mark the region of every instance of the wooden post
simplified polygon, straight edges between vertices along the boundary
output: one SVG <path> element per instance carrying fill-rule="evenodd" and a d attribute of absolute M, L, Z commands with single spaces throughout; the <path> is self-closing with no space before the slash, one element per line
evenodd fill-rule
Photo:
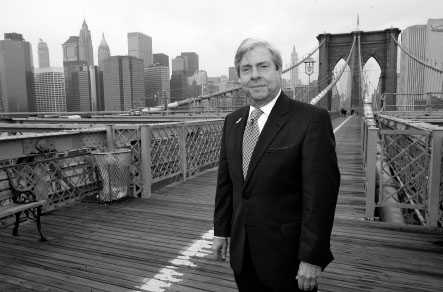
<path fill-rule="evenodd" d="M 365 188 L 366 196 L 366 214 L 367 218 L 373 218 L 375 209 L 375 200 L 376 178 L 376 171 L 377 149 L 378 133 L 378 129 L 373 127 L 368 128 L 368 133 L 366 143 L 367 143 L 366 150 L 366 159 L 365 163 L 366 167 L 366 190 Z"/>
<path fill-rule="evenodd" d="M 180 150 L 181 166 L 181 170 L 183 177 L 183 181 L 186 182 L 187 178 L 187 153 L 186 144 L 187 128 L 185 125 L 185 123 L 184 122 L 181 126 L 181 133 L 179 141 L 180 145 Z"/>
<path fill-rule="evenodd" d="M 114 150 L 115 150 L 114 133 L 114 125 L 107 125 L 105 126 L 106 128 L 107 146 L 107 150 L 111 151 Z"/>
<path fill-rule="evenodd" d="M 150 198 L 152 193 L 151 190 L 152 181 L 151 164 L 152 163 L 151 156 L 151 152 L 150 129 L 150 125 L 140 125 L 141 153 L 141 161 L 140 165 L 143 185 L 141 196 L 143 198 Z"/>
<path fill-rule="evenodd" d="M 439 218 L 439 212 L 440 188 L 442 152 L 443 132 L 442 130 L 433 130 L 431 137 L 431 155 L 429 163 L 429 169 L 428 192 L 428 211 L 426 215 L 426 225 L 431 226 L 437 226 Z"/>

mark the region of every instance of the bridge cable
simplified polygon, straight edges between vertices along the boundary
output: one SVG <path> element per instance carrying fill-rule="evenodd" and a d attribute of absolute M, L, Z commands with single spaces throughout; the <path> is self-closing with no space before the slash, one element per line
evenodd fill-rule
<path fill-rule="evenodd" d="M 319 101 L 323 99 L 326 94 L 327 93 L 331 90 L 333 86 L 335 86 L 338 81 L 341 77 L 346 68 L 346 64 L 347 66 L 349 63 L 349 61 L 354 49 L 356 41 L 356 37 L 354 35 L 354 40 L 345 64 L 339 73 L 338 77 L 335 79 L 324 89 L 313 99 L 312 99 L 310 103 L 313 105 L 316 105 Z"/>

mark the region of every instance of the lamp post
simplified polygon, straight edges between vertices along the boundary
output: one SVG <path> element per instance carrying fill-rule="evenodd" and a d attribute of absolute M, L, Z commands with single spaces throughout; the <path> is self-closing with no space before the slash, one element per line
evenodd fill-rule
<path fill-rule="evenodd" d="M 310 98 L 310 75 L 313 73 L 314 69 L 314 67 L 313 69 L 315 61 L 313 58 L 309 58 L 304 61 L 305 67 L 305 72 L 308 76 L 308 98 Z"/>

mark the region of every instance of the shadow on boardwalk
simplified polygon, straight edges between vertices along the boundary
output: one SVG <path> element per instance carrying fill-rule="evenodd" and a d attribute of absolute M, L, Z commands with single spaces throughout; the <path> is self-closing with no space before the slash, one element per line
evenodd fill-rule
<path fill-rule="evenodd" d="M 43 217 L 43 227 L 49 241 L 45 243 L 38 242 L 38 235 L 33 222 L 20 225 L 20 237 L 11 236 L 12 226 L 0 228 L 0 291 L 207 291 L 237 291 L 228 262 L 216 262 L 211 260 L 212 216 L 216 177 L 216 170 L 210 170 L 184 183 L 179 182 L 159 190 L 148 200 L 131 199 L 111 204 L 81 203 L 57 210 Z M 320 291 L 440 291 L 443 286 L 443 230 L 413 226 L 399 226 L 364 220 L 364 174 L 360 151 L 360 117 L 354 116 L 336 132 L 337 149 L 342 177 L 340 192 L 332 238 L 332 247 L 336 260 L 326 269 L 321 282 Z M 345 119 L 335 119 L 332 124 L 338 125 Z"/>

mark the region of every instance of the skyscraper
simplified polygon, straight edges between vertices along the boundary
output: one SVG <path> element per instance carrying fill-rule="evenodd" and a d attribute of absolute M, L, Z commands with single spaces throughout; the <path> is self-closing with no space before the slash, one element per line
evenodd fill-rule
<path fill-rule="evenodd" d="M 443 31 L 438 28 L 443 26 L 443 19 L 429 19 L 426 24 L 407 27 L 401 34 L 401 46 L 407 51 L 415 57 L 432 66 L 439 68 L 443 67 L 443 35 Z M 414 94 L 418 94 L 443 91 L 443 83 L 439 78 L 435 78 L 435 74 L 434 70 L 427 68 L 411 58 L 405 52 L 401 51 L 400 56 L 400 73 L 397 91 L 399 93 Z M 397 104 L 402 105 L 413 105 L 412 98 L 401 95 L 397 97 Z"/>
<path fill-rule="evenodd" d="M 63 55 L 63 61 L 66 62 L 75 61 L 79 61 L 79 37 L 77 36 L 70 36 L 68 40 L 63 44 L 62 43 Z"/>
<path fill-rule="evenodd" d="M 183 52 L 182 51 L 181 56 L 184 60 L 184 69 L 186 72 L 186 76 L 189 77 L 193 76 L 195 72 L 199 71 L 199 59 L 198 55 L 194 52 Z"/>
<path fill-rule="evenodd" d="M 145 68 L 153 64 L 152 42 L 152 38 L 149 36 L 139 32 L 131 32 L 127 34 L 128 40 L 128 55 L 131 56 L 142 59 L 144 63 Z"/>
<path fill-rule="evenodd" d="M 161 66 L 168 67 L 169 69 L 169 59 L 168 55 L 161 53 L 156 53 L 158 54 L 153 54 L 153 64 L 159 64 Z"/>
<path fill-rule="evenodd" d="M 185 63 L 184 59 L 180 56 L 176 56 L 178 57 L 172 59 L 172 74 L 176 71 L 184 71 L 185 69 Z"/>
<path fill-rule="evenodd" d="M 158 105 L 163 104 L 163 105 L 169 103 L 170 99 L 170 87 L 169 66 L 163 66 L 157 63 L 144 69 L 145 75 L 145 96 L 146 98 L 145 105 L 149 107 Z"/>
<path fill-rule="evenodd" d="M 39 68 L 45 68 L 50 67 L 49 50 L 46 42 L 43 42 L 43 40 L 41 38 L 40 41 L 38 45 L 38 54 Z"/>
<path fill-rule="evenodd" d="M 84 19 L 80 32 L 78 45 L 79 59 L 79 60 L 86 61 L 88 65 L 94 65 L 93 50 L 92 42 L 91 38 L 91 34 L 85 21 Z"/>
<path fill-rule="evenodd" d="M 290 71 L 290 87 L 292 91 L 293 93 L 294 91 L 295 87 L 299 85 L 300 83 L 298 69 L 298 67 L 294 68 Z M 298 55 L 295 49 L 295 45 L 291 54 L 291 65 L 295 65 L 298 61 Z"/>
<path fill-rule="evenodd" d="M 66 98 L 65 89 L 64 72 L 63 68 L 48 68 L 44 68 L 34 69 L 34 82 L 35 102 L 36 112 L 66 112 Z"/>
<path fill-rule="evenodd" d="M 105 111 L 125 111 L 134 108 L 142 107 L 144 104 L 144 75 L 143 60 L 132 56 L 113 56 L 103 61 L 104 99 Z"/>
<path fill-rule="evenodd" d="M 100 71 L 103 71 L 103 61 L 111 56 L 109 47 L 106 41 L 103 32 L 102 37 L 102 39 L 98 49 L 98 66 Z"/>
<path fill-rule="evenodd" d="M 238 74 L 237 76 L 236 68 L 234 67 L 229 67 L 229 81 L 238 81 L 239 79 Z"/>
<path fill-rule="evenodd" d="M 31 44 L 25 40 L 21 34 L 13 33 L 4 33 L 4 40 L 0 40 L 0 84 L 1 92 L 0 94 L 1 100 L 0 104 L 4 112 L 27 112 L 35 110 L 34 103 L 34 97 L 33 92 L 34 90 L 32 48 Z"/>

